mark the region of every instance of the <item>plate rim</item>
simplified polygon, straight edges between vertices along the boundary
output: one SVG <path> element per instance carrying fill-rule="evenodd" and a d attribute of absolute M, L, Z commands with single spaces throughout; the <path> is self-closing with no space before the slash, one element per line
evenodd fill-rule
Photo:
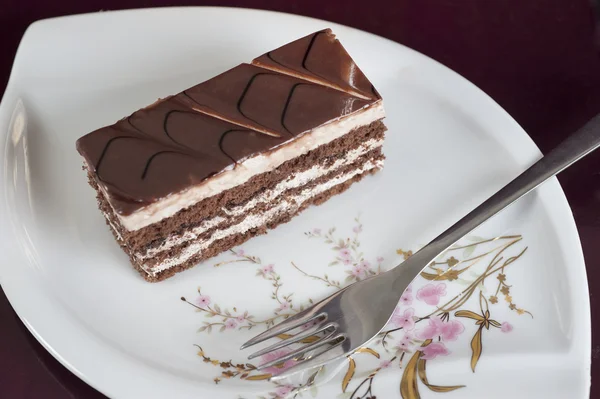
<path fill-rule="evenodd" d="M 250 12 L 260 14 L 270 14 L 276 17 L 296 19 L 298 21 L 311 21 L 369 36 L 377 40 L 400 46 L 403 50 L 427 62 L 440 66 L 477 92 L 480 98 L 492 106 L 518 129 L 528 144 L 527 151 L 536 157 L 542 156 L 541 152 L 533 140 L 514 118 L 492 98 L 476 85 L 455 71 L 438 61 L 402 44 L 373 33 L 345 25 L 317 18 L 276 11 L 239 7 L 197 6 L 184 6 L 182 7 L 160 7 L 103 11 L 62 16 L 38 20 L 29 25 L 21 38 L 11 69 L 5 91 L 0 102 L 0 123 L 3 115 L 9 115 L 13 112 L 8 103 L 15 100 L 18 96 L 16 85 L 19 64 L 22 58 L 23 48 L 27 47 L 29 38 L 39 31 L 43 31 L 53 24 L 60 24 L 64 21 L 92 17 L 110 18 L 114 14 L 164 13 L 187 9 L 207 11 L 221 11 L 237 13 Z M 591 314 L 586 266 L 579 234 L 570 206 L 560 182 L 555 177 L 545 185 L 552 192 L 546 197 L 555 200 L 560 209 L 554 214 L 561 219 L 561 227 L 568 231 L 563 235 L 571 240 L 573 262 L 578 264 L 576 270 L 570 270 L 569 275 L 578 272 L 577 282 L 582 284 L 581 289 L 585 294 L 577 297 L 581 312 L 586 314 L 582 331 L 586 334 L 583 340 L 585 348 L 581 352 L 583 366 L 582 370 L 587 377 L 587 383 L 584 391 L 585 397 L 589 397 L 591 382 Z M 6 288 L 6 278 L 3 278 L 0 268 L 0 282 L 12 308 L 29 331 L 44 348 L 67 369 L 93 388 L 110 397 L 119 397 L 128 389 L 116 391 L 114 387 L 106 386 L 106 381 L 102 385 L 103 378 L 94 378 L 82 372 L 65 358 L 49 343 L 29 320 L 24 308 L 15 295 L 9 295 L 10 287 Z M 3 205 L 0 209 L 0 214 L 9 212 L 5 196 L 1 196 L 0 201 Z M 10 241 L 10 228 L 0 228 L 1 235 L 8 235 Z M 0 140 L 3 146 L 7 145 L 9 139 L 8 134 L 6 140 Z M 158 372 L 149 367 L 143 367 L 145 371 Z M 6 152 L 0 150 L 0 159 Z M 136 386 L 133 392 L 139 392 Z M 14 251 L 20 255 L 20 250 Z M 575 293 L 571 288 L 570 293 Z"/>

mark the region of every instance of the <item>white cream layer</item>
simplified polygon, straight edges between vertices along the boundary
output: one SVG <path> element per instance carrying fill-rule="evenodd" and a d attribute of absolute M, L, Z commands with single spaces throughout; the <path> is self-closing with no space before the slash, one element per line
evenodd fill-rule
<path fill-rule="evenodd" d="M 121 234 L 120 234 L 118 229 L 115 227 L 110 218 L 108 214 L 103 211 L 102 212 L 107 222 L 109 223 L 110 227 L 114 232 L 117 237 L 117 239 L 121 241 L 123 240 Z"/>
<path fill-rule="evenodd" d="M 346 134 L 357 127 L 363 126 L 384 118 L 385 114 L 382 101 L 380 101 L 372 105 L 338 119 L 333 120 L 324 125 L 302 134 L 294 140 L 283 145 L 267 154 L 261 154 L 237 164 L 235 168 L 231 167 L 200 184 L 179 193 L 170 195 L 130 215 L 120 215 L 115 212 L 122 226 L 129 231 L 134 231 L 172 216 L 179 211 L 188 207 L 202 200 L 213 196 L 244 183 L 254 176 L 271 171 L 285 162 L 302 155 L 320 146 L 328 143 Z"/>
<path fill-rule="evenodd" d="M 383 139 L 374 139 L 366 142 L 359 147 L 346 153 L 346 156 L 337 160 L 328 167 L 323 167 L 316 165 L 285 180 L 276 185 L 273 189 L 265 191 L 263 194 L 249 201 L 245 204 L 229 209 L 221 208 L 229 217 L 235 217 L 243 214 L 253 209 L 256 205 L 271 202 L 287 190 L 303 186 L 311 181 L 326 175 L 342 167 L 353 163 L 360 157 L 369 152 L 383 145 Z M 141 253 L 134 254 L 137 259 L 144 260 L 152 257 L 159 253 L 170 249 L 191 240 L 195 239 L 206 231 L 218 225 L 228 219 L 219 215 L 205 221 L 195 228 L 187 231 L 183 234 L 170 236 L 164 243 L 155 248 L 151 248 Z"/>
<path fill-rule="evenodd" d="M 275 206 L 260 214 L 251 214 L 242 220 L 239 224 L 230 226 L 226 229 L 217 231 L 207 240 L 199 242 L 193 243 L 175 257 L 166 259 L 160 264 L 152 266 L 144 265 L 141 266 L 148 274 L 154 276 L 160 272 L 181 264 L 208 247 L 214 242 L 231 235 L 243 233 L 251 229 L 264 225 L 280 213 L 292 213 L 301 207 L 304 202 L 333 187 L 351 179 L 355 176 L 374 169 L 383 167 L 383 161 L 367 161 L 362 167 L 351 171 L 345 174 L 337 176 L 321 184 L 310 189 L 305 190 L 290 200 L 284 200 Z"/>

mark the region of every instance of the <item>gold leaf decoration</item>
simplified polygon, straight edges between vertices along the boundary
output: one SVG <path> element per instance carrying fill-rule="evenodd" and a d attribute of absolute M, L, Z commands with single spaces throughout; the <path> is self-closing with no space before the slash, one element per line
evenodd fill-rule
<path fill-rule="evenodd" d="M 440 274 L 436 274 L 425 272 L 421 272 L 420 276 L 427 280 L 434 281 L 445 281 L 443 280 L 452 281 L 457 280 L 461 273 L 468 269 L 457 270 L 449 269 L 451 270 L 441 271 Z"/>
<path fill-rule="evenodd" d="M 427 361 L 423 359 L 419 359 L 417 368 L 419 377 L 422 383 L 426 386 L 432 391 L 441 393 L 453 391 L 457 389 L 465 387 L 465 385 L 447 386 L 443 386 L 433 385 L 429 383 L 426 374 L 426 363 Z"/>
<path fill-rule="evenodd" d="M 350 356 L 349 359 L 348 357 L 349 361 L 348 369 L 342 381 L 342 392 L 345 392 L 347 388 L 349 383 L 354 375 L 356 367 L 356 364 L 354 360 Z"/>
<path fill-rule="evenodd" d="M 477 331 L 474 336 L 471 342 L 472 355 L 471 360 L 471 368 L 473 372 L 475 372 L 475 368 L 478 362 L 482 352 L 482 336 L 483 324 Z"/>
<path fill-rule="evenodd" d="M 422 354 L 422 351 L 416 351 L 409 361 L 406 365 L 403 373 L 401 382 L 400 387 L 400 394 L 403 399 L 420 399 L 420 395 L 418 390 L 417 379 L 417 368 L 418 362 Z M 427 344 L 432 340 L 428 340 L 429 342 L 425 341 Z M 425 343 L 421 346 L 426 346 Z"/>
<path fill-rule="evenodd" d="M 440 278 L 440 275 L 432 273 L 425 272 L 421 272 L 420 275 L 422 277 L 427 280 L 433 281 L 436 280 Z"/>
<path fill-rule="evenodd" d="M 489 320 L 489 323 L 495 327 L 498 328 L 502 327 L 500 326 L 502 325 L 498 322 L 494 320 Z"/>
<path fill-rule="evenodd" d="M 408 259 L 411 255 L 412 257 L 413 252 L 412 250 L 406 251 L 401 250 L 403 249 L 397 249 L 396 252 L 399 256 L 400 255 L 404 257 L 404 260 Z"/>
<path fill-rule="evenodd" d="M 271 378 L 272 376 L 272 374 L 268 373 L 270 374 L 262 374 L 250 376 L 247 377 L 246 380 L 251 380 L 255 381 L 262 380 L 267 380 Z"/>
<path fill-rule="evenodd" d="M 363 347 L 356 350 L 356 353 L 368 353 L 374 356 L 379 359 L 380 358 L 380 354 L 371 348 Z"/>
<path fill-rule="evenodd" d="M 471 311 L 467 310 L 462 310 L 455 312 L 455 316 L 458 317 L 463 317 L 468 318 L 479 321 L 483 321 L 484 317 L 481 315 Z"/>
<path fill-rule="evenodd" d="M 459 263 L 461 263 L 453 256 L 452 256 L 446 261 L 449 267 L 453 267 Z"/>
<path fill-rule="evenodd" d="M 311 343 L 315 342 L 321 338 L 315 335 L 313 335 L 308 337 L 307 337 L 299 341 L 301 343 Z M 285 340 L 290 338 L 294 336 L 290 334 L 280 334 L 276 337 L 282 340 Z"/>
<path fill-rule="evenodd" d="M 440 386 L 430 384 L 426 375 L 426 360 L 421 359 L 422 351 L 416 351 L 407 364 L 404 370 L 400 387 L 400 392 L 403 399 L 420 399 L 417 376 L 418 376 L 422 383 L 434 392 L 448 392 L 465 387 L 464 385 L 450 386 Z M 424 341 L 421 347 L 425 347 L 433 341 L 430 339 Z"/>

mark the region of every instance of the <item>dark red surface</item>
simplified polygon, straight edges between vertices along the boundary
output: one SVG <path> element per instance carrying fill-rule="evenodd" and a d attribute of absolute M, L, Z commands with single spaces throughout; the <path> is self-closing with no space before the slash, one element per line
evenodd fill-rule
<path fill-rule="evenodd" d="M 505 108 L 525 128 L 544 153 L 600 110 L 600 30 L 594 30 L 594 13 L 590 0 L 400 0 L 386 2 L 368 1 L 309 1 L 249 0 L 245 1 L 183 1 L 176 5 L 223 5 L 270 9 L 321 18 L 372 32 L 409 46 L 447 65 L 479 86 Z M 35 341 L 15 315 L 4 295 L 0 295 L 0 398 L 99 398 L 103 397 L 64 368 Z M 599 361 L 600 351 L 600 294 L 595 294 L 600 283 L 600 151 L 561 174 L 560 179 L 574 213 L 583 246 L 591 292 L 593 330 L 592 357 L 592 397 L 600 395 L 595 383 L 600 381 Z M 173 5 L 171 1 L 133 0 L 48 1 L 42 0 L 4 0 L 0 9 L 0 88 L 5 85 L 19 40 L 27 26 L 35 20 L 62 15 L 110 9 Z"/>

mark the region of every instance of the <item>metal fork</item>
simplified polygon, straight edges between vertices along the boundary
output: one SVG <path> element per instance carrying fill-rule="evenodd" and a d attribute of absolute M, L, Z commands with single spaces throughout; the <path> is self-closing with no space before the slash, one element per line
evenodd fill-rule
<path fill-rule="evenodd" d="M 258 369 L 270 368 L 291 359 L 298 361 L 292 367 L 278 374 L 276 378 L 282 378 L 294 373 L 321 365 L 333 360 L 350 354 L 363 346 L 380 333 L 389 320 L 405 289 L 429 264 L 456 242 L 493 216 L 544 182 L 600 146 L 600 113 L 588 123 L 495 194 L 406 260 L 400 266 L 368 279 L 353 284 L 337 292 L 311 307 L 291 317 L 260 334 L 242 345 L 243 349 L 311 323 L 312 327 L 250 355 L 251 359 L 296 343 L 310 342 L 272 361 L 259 365 Z"/>

